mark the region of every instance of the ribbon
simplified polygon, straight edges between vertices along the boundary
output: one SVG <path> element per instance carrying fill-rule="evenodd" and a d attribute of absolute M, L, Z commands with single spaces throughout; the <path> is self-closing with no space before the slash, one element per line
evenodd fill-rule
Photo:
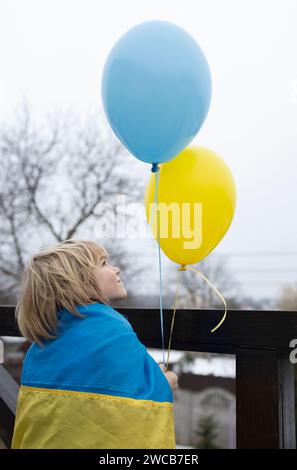
<path fill-rule="evenodd" d="M 176 292 L 172 318 L 169 341 L 168 350 L 167 362 L 165 368 L 165 372 L 167 371 L 169 362 L 171 347 L 171 343 L 174 324 L 175 320 L 175 316 L 178 302 L 178 293 L 180 281 L 180 271 L 190 270 L 204 279 L 208 284 L 216 293 L 222 301 L 224 305 L 224 314 L 222 318 L 218 324 L 211 330 L 211 334 L 215 331 L 221 326 L 224 321 L 226 317 L 227 311 L 227 306 L 226 301 L 222 294 L 218 290 L 205 275 L 202 274 L 201 271 L 197 270 L 190 266 L 182 265 L 178 268 L 178 274 L 176 288 Z"/>
<path fill-rule="evenodd" d="M 165 354 L 164 337 L 163 314 L 163 305 L 162 272 L 161 260 L 160 237 L 160 228 L 158 206 L 158 198 L 159 176 L 159 168 L 158 164 L 154 163 L 152 167 L 151 171 L 156 174 L 156 185 L 155 189 L 154 202 L 152 214 L 150 219 L 150 223 L 153 228 L 153 224 L 155 209 L 157 209 L 157 225 L 158 255 L 159 277 L 159 282 L 160 290 L 159 288 L 160 296 L 160 312 L 161 334 L 162 338 L 163 360 L 164 365 L 165 363 Z"/>

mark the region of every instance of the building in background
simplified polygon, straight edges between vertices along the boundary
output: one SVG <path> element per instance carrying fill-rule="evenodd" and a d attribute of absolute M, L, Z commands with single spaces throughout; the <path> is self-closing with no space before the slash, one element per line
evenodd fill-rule
<path fill-rule="evenodd" d="M 212 431 L 215 436 L 212 443 L 215 447 L 227 449 L 228 448 L 236 448 L 236 413 L 235 380 L 231 377 L 218 377 L 211 375 L 206 376 L 189 373 L 182 373 L 179 378 L 179 388 L 175 393 L 174 406 L 176 441 L 179 446 L 203 447 L 203 444 L 199 445 L 199 438 L 197 434 L 198 427 L 202 428 L 206 417 L 210 417 L 212 425 Z M 206 428 L 204 433 L 208 434 Z"/>

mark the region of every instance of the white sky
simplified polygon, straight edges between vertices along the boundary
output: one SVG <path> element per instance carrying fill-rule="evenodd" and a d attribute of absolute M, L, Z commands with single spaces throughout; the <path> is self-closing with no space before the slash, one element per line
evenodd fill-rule
<path fill-rule="evenodd" d="M 126 0 L 122 2 L 118 0 L 0 0 L 0 119 L 8 119 L 23 94 L 37 108 L 44 110 L 72 108 L 82 114 L 101 107 L 100 84 L 102 69 L 108 52 L 122 33 L 137 23 L 151 19 L 162 19 L 174 22 L 187 30 L 199 43 L 206 55 L 212 72 L 213 94 L 210 112 L 195 142 L 217 151 L 228 163 L 235 177 L 238 193 L 238 203 L 234 220 L 228 232 L 215 251 L 233 253 L 232 265 L 243 272 L 238 274 L 247 292 L 259 296 L 274 296 L 279 292 L 277 283 L 297 281 L 297 151 L 296 136 L 297 114 L 297 0 L 169 0 Z M 273 252 L 268 256 L 234 256 L 240 252 Z"/>

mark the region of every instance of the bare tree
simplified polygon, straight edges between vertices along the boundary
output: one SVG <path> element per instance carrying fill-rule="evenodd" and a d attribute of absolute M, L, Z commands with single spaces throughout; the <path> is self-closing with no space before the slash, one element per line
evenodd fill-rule
<path fill-rule="evenodd" d="M 297 310 L 297 283 L 296 285 L 292 287 L 288 287 L 284 288 L 281 295 L 277 306 L 279 309 L 286 310 Z"/>
<path fill-rule="evenodd" d="M 180 293 L 180 300 L 178 303 L 179 308 L 209 308 L 222 307 L 222 302 L 215 292 L 203 278 L 197 274 L 189 270 L 180 272 L 180 280 L 181 284 Z M 225 257 L 217 257 L 210 255 L 194 267 L 206 277 L 226 299 L 231 298 L 234 293 L 238 288 L 238 284 L 231 275 L 228 269 L 227 260 Z"/>
<path fill-rule="evenodd" d="M 1 157 L 0 192 L 0 293 L 14 292 L 27 259 L 32 253 L 43 247 L 69 238 L 88 237 L 94 239 L 94 227 L 99 218 L 112 207 L 98 212 L 99 203 L 110 201 L 113 206 L 116 195 L 121 194 L 127 196 L 127 201 L 142 198 L 143 184 L 133 169 L 133 159 L 128 160 L 123 156 L 127 152 L 111 132 L 103 131 L 95 117 L 83 123 L 70 114 L 50 116 L 36 124 L 28 105 L 23 102 L 18 108 L 13 122 L 3 124 L 0 130 L 0 153 Z M 114 252 L 114 258 L 120 259 L 123 267 L 126 252 L 118 240 L 111 240 L 107 245 L 118 243 L 118 247 Z"/>

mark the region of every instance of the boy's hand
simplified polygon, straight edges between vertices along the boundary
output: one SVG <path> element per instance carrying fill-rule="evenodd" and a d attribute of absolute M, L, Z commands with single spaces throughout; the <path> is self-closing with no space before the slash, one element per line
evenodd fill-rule
<path fill-rule="evenodd" d="M 159 364 L 159 365 L 169 383 L 173 392 L 177 390 L 178 388 L 178 376 L 174 372 L 170 371 L 165 372 L 165 365 L 162 363 Z"/>

